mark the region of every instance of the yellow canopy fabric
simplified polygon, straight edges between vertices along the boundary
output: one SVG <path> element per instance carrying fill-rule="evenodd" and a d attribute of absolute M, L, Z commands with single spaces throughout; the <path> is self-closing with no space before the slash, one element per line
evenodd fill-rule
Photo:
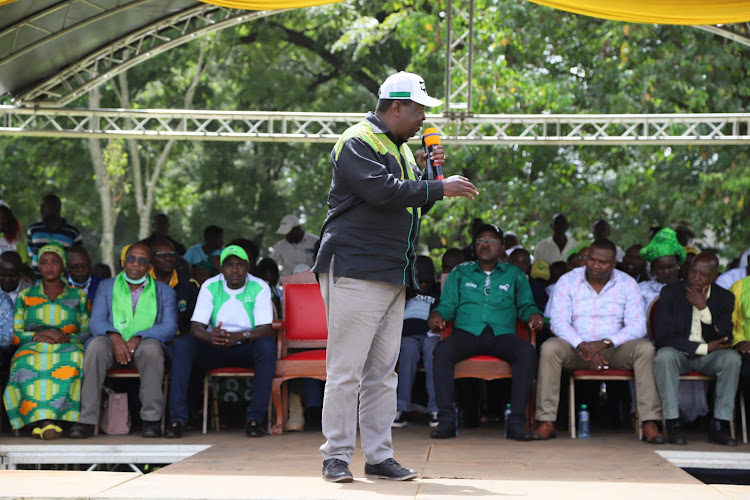
<path fill-rule="evenodd" d="M 341 2 L 342 0 L 200 0 L 202 2 L 226 7 L 250 10 L 276 10 L 308 7 Z"/>
<path fill-rule="evenodd" d="M 750 1 L 746 0 L 527 0 L 532 2 L 557 9 L 593 17 L 629 22 L 680 25 L 701 25 L 730 24 L 750 21 Z"/>

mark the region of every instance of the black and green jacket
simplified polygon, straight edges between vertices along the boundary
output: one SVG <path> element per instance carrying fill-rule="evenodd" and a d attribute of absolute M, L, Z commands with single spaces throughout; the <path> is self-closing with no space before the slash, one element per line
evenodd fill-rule
<path fill-rule="evenodd" d="M 397 141 L 373 113 L 368 113 L 366 120 L 349 128 L 334 147 L 331 156 L 333 169 L 328 201 L 329 211 L 321 232 L 321 245 L 313 270 L 317 273 L 328 273 L 333 259 L 333 276 L 394 283 L 416 288 L 414 264 L 416 256 L 416 244 L 420 227 L 420 216 L 438 200 L 444 198 L 442 181 L 422 180 L 413 155 L 405 142 Z"/>

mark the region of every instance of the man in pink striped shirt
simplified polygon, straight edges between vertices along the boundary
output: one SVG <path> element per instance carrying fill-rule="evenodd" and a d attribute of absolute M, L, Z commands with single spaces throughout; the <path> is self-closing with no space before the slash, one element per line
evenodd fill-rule
<path fill-rule="evenodd" d="M 538 423 L 536 435 L 539 440 L 555 437 L 555 425 L 559 401 L 561 371 L 585 369 L 605 372 L 608 368 L 634 370 L 637 408 L 643 426 L 643 439 L 653 444 L 662 444 L 664 441 L 657 424 L 662 418 L 661 404 L 656 387 L 653 370 L 654 346 L 646 337 L 646 320 L 639 288 L 635 280 L 625 273 L 616 270 L 616 245 L 607 239 L 599 239 L 591 245 L 585 267 L 577 268 L 562 276 L 556 284 L 551 301 L 551 329 L 556 336 L 546 341 L 541 347 L 538 376 L 536 419 Z"/>

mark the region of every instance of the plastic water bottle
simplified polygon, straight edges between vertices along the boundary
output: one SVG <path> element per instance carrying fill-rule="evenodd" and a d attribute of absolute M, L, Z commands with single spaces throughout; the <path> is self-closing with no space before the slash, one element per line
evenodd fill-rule
<path fill-rule="evenodd" d="M 506 404 L 506 408 L 504 411 L 504 437 L 507 437 L 508 431 L 509 422 L 509 418 L 511 413 L 511 406 L 510 404 Z"/>
<path fill-rule="evenodd" d="M 586 404 L 582 404 L 578 413 L 578 437 L 582 439 L 590 437 L 590 417 L 589 412 Z"/>
<path fill-rule="evenodd" d="M 608 396 L 607 391 L 607 386 L 605 381 L 602 381 L 600 386 L 599 393 L 599 397 L 601 401 L 606 401 Z"/>

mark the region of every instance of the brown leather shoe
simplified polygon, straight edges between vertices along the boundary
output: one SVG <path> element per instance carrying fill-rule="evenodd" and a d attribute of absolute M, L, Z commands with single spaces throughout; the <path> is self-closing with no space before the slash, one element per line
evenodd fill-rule
<path fill-rule="evenodd" d="M 642 439 L 647 442 L 651 444 L 664 444 L 664 440 L 663 436 L 658 427 L 654 421 L 647 421 L 643 423 L 642 430 Z"/>
<path fill-rule="evenodd" d="M 556 436 L 555 424 L 551 421 L 543 421 L 537 423 L 536 429 L 534 431 L 532 435 L 532 440 L 545 440 L 557 437 Z"/>

